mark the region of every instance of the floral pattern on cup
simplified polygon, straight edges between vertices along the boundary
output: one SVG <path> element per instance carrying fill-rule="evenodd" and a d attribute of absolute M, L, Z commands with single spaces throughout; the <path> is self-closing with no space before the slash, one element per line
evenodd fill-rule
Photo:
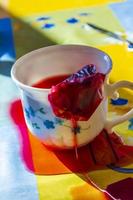
<path fill-rule="evenodd" d="M 24 98 L 25 106 L 24 111 L 26 120 L 28 123 L 31 131 L 32 129 L 33 133 L 36 132 L 38 137 L 43 138 L 46 136 L 47 138 L 47 133 L 54 134 L 56 128 L 62 127 L 66 128 L 70 130 L 74 133 L 75 131 L 72 127 L 70 121 L 69 123 L 69 119 L 67 123 L 64 119 L 55 116 L 51 109 L 45 104 L 41 103 L 34 99 L 31 98 L 29 94 L 25 95 Z M 81 128 L 81 127 L 79 124 L 76 128 L 77 135 L 78 134 L 82 133 L 82 131 L 86 131 L 91 127 L 89 126 L 85 128 Z"/>
<path fill-rule="evenodd" d="M 32 106 L 27 107 L 29 108 L 25 108 L 25 113 L 27 120 L 32 122 L 31 124 L 33 128 L 37 129 L 41 129 L 41 127 L 40 127 L 38 122 L 35 122 L 37 118 L 38 119 L 43 123 L 40 123 L 44 125 L 43 126 L 47 129 L 56 129 L 54 128 L 58 125 L 63 125 L 64 121 L 61 119 L 57 117 L 55 117 L 52 119 L 48 119 L 46 118 L 47 114 L 47 113 L 43 107 L 41 107 L 35 110 Z M 44 115 L 45 115 L 45 117 L 41 116 Z"/>

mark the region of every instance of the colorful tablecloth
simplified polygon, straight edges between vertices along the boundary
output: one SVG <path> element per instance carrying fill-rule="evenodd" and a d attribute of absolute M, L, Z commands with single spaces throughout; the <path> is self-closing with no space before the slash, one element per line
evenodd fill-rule
<path fill-rule="evenodd" d="M 11 0 L 10 2 L 6 1 L 2 2 L 2 6 L 7 9 L 12 20 L 12 26 L 9 18 L 0 19 L 0 101 L 0 190 L 0 199 L 3 200 L 49 200 L 80 200 L 109 199 L 104 192 L 95 187 L 90 181 L 93 181 L 100 189 L 105 189 L 117 199 L 120 198 L 125 200 L 129 200 L 133 198 L 132 188 L 133 184 L 132 180 L 133 174 L 133 153 L 132 149 L 133 141 L 133 118 L 114 128 L 114 132 L 109 137 L 103 132 L 88 146 L 82 148 L 79 153 L 81 159 L 76 162 L 73 152 L 67 152 L 63 155 L 58 152 L 53 152 L 44 147 L 36 138 L 28 133 L 24 120 L 18 90 L 10 78 L 10 70 L 15 58 L 15 49 L 18 57 L 32 50 L 53 44 L 68 44 L 68 43 L 89 45 L 97 47 L 103 50 L 109 54 L 113 61 L 113 70 L 110 76 L 110 81 L 114 82 L 118 80 L 127 79 L 133 82 L 133 71 L 132 48 L 125 42 L 117 40 L 99 32 L 87 26 L 86 23 L 90 22 L 112 31 L 120 35 L 124 38 L 128 37 L 132 41 L 132 33 L 130 29 L 126 30 L 121 24 L 127 16 L 123 11 L 128 7 L 129 13 L 133 6 L 132 2 L 119 3 L 108 6 L 103 4 L 108 1 L 90 1 L 72 1 L 74 2 L 65 1 L 61 4 L 56 0 L 56 4 L 52 1 L 39 1 L 38 5 L 33 1 L 20 1 Z M 126 112 L 133 106 L 132 96 L 132 92 L 127 90 L 120 90 L 120 97 L 117 101 L 109 100 L 109 118 L 113 118 Z M 124 144 L 118 138 L 115 133 L 119 134 L 123 138 Z M 111 8 L 116 11 L 119 21 L 114 14 Z M 66 8 L 68 10 L 59 10 Z M 132 19 L 131 13 L 129 18 Z M 95 145 L 98 147 L 96 151 Z M 96 6 L 97 2 L 100 5 Z M 94 158 L 92 155 L 93 150 Z"/>

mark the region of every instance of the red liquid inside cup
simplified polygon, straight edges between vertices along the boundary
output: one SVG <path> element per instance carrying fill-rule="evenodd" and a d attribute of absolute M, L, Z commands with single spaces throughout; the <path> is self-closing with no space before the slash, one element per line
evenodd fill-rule
<path fill-rule="evenodd" d="M 71 75 L 64 74 L 66 75 L 59 75 L 50 77 L 43 79 L 40 81 L 34 84 L 33 87 L 39 88 L 50 89 L 51 87 L 56 85 L 60 83 L 69 77 Z"/>

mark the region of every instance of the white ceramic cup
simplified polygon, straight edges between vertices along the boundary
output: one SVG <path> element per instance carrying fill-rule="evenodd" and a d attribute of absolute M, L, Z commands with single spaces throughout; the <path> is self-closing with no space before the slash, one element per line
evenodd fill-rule
<path fill-rule="evenodd" d="M 108 82 L 108 75 L 112 67 L 112 63 L 111 59 L 107 54 L 102 51 L 92 47 L 77 45 L 56 45 L 42 48 L 31 52 L 19 58 L 13 66 L 11 73 L 12 78 L 20 89 L 21 93 L 21 99 L 23 107 L 24 114 L 27 126 L 30 132 L 38 138 L 45 144 L 53 147 L 62 148 L 71 148 L 74 146 L 73 141 L 73 133 L 70 121 L 60 118 L 56 117 L 52 110 L 50 103 L 48 100 L 48 95 L 51 89 L 43 89 L 32 87 L 33 84 L 45 78 L 57 75 L 66 74 L 73 74 L 84 66 L 88 64 L 94 64 L 99 67 L 99 72 L 106 74 L 105 80 L 103 86 L 103 94 L 104 98 L 91 116 L 88 121 L 77 121 L 80 128 L 77 135 L 77 139 L 78 147 L 88 143 L 94 139 L 104 128 L 109 132 L 111 132 L 112 127 L 132 117 L 133 115 L 133 109 L 127 113 L 110 121 L 107 120 L 108 105 L 108 96 L 116 97 L 117 93 L 116 91 L 118 88 L 125 87 L 133 89 L 133 83 L 126 81 L 121 81 L 111 85 Z"/>

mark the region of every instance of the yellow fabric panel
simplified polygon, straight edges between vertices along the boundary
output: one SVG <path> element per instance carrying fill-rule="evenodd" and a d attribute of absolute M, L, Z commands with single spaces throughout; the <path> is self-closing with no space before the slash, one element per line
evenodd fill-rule
<path fill-rule="evenodd" d="M 17 16 L 25 16 L 43 12 L 52 11 L 69 8 L 77 8 L 82 7 L 91 6 L 108 3 L 111 2 L 116 2 L 121 0 L 72 0 L 74 1 L 68 0 L 62 0 L 64 1 L 58 0 L 48 0 L 50 1 L 42 0 L 37 1 L 35 0 L 27 0 L 29 1 L 23 0 L 24 1 L 16 0 L 6 0 L 6 2 L 5 4 L 5 0 L 1 0 L 1 2 L 7 9 L 8 10 L 12 13 Z"/>
<path fill-rule="evenodd" d="M 112 82 L 121 81 L 119 80 L 124 80 L 133 81 L 133 52 L 129 51 L 126 43 L 124 43 L 122 44 L 106 45 L 99 48 L 109 54 L 109 55 L 112 59 L 113 63 L 113 67 L 112 71 L 110 75 L 110 81 Z M 133 94 L 133 91 L 131 90 L 125 90 L 127 91 L 131 94 Z"/>

